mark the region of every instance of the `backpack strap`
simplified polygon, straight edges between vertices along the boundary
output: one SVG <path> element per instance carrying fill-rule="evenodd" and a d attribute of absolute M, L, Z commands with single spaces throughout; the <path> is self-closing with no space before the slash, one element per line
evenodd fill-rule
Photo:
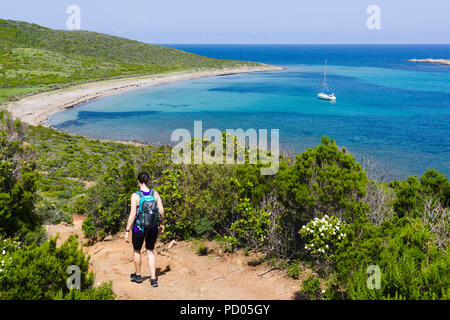
<path fill-rule="evenodd" d="M 135 219 L 135 225 L 139 231 L 139 233 L 142 233 L 143 231 L 142 221 L 140 221 L 140 212 L 141 206 L 140 199 L 144 196 L 142 192 L 140 191 L 136 191 L 135 194 L 137 194 L 139 198 L 139 206 L 137 206 L 136 211 L 137 211 Z"/>
<path fill-rule="evenodd" d="M 138 195 L 139 199 L 139 206 L 137 207 L 137 211 L 139 214 L 141 207 L 141 203 L 140 198 L 141 200 L 143 196 L 144 198 L 144 194 L 140 191 L 139 191 L 134 192 Z"/>
<path fill-rule="evenodd" d="M 135 193 L 140 197 L 138 198 L 142 198 L 144 196 L 142 192 L 143 191 L 136 191 Z"/>

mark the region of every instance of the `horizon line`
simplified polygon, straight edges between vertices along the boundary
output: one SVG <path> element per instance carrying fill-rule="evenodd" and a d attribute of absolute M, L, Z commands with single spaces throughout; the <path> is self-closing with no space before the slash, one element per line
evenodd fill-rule
<path fill-rule="evenodd" d="M 149 42 L 157 45 L 446 45 L 450 46 L 450 43 L 230 43 L 222 43 L 216 42 L 212 43 L 188 42 L 189 43 L 177 42 L 168 42 L 166 43 L 162 42 Z"/>

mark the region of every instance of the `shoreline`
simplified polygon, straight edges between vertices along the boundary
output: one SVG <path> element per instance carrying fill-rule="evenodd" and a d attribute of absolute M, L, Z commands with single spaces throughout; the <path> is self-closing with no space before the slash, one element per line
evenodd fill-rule
<path fill-rule="evenodd" d="M 6 106 L 6 110 L 14 117 L 30 125 L 41 125 L 50 127 L 46 122 L 51 115 L 57 112 L 75 107 L 86 102 L 106 96 L 117 94 L 137 89 L 175 82 L 207 77 L 256 72 L 275 71 L 281 70 L 284 68 L 262 64 L 261 66 L 251 67 L 244 67 L 225 69 L 213 69 L 197 71 L 183 71 L 157 74 L 146 76 L 133 77 L 89 82 L 69 87 L 36 94 L 25 97 L 17 101 L 11 102 Z"/>

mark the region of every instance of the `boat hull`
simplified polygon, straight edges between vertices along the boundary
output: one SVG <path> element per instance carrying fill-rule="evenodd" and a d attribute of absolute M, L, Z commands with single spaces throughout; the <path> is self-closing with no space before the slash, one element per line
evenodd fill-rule
<path fill-rule="evenodd" d="M 336 100 L 336 96 L 335 98 L 334 94 L 330 94 L 320 93 L 317 95 L 319 99 L 328 100 L 332 101 Z"/>

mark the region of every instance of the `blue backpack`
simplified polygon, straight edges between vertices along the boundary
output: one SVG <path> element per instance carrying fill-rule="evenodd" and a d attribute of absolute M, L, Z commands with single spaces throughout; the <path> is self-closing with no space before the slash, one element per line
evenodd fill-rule
<path fill-rule="evenodd" d="M 136 193 L 139 197 L 140 201 L 139 202 L 139 207 L 137 208 L 136 223 L 136 227 L 141 234 L 146 230 L 150 230 L 154 228 L 159 225 L 159 213 L 157 204 L 156 200 L 154 196 L 154 190 L 151 190 L 150 195 L 144 195 L 142 191 L 137 191 Z"/>

